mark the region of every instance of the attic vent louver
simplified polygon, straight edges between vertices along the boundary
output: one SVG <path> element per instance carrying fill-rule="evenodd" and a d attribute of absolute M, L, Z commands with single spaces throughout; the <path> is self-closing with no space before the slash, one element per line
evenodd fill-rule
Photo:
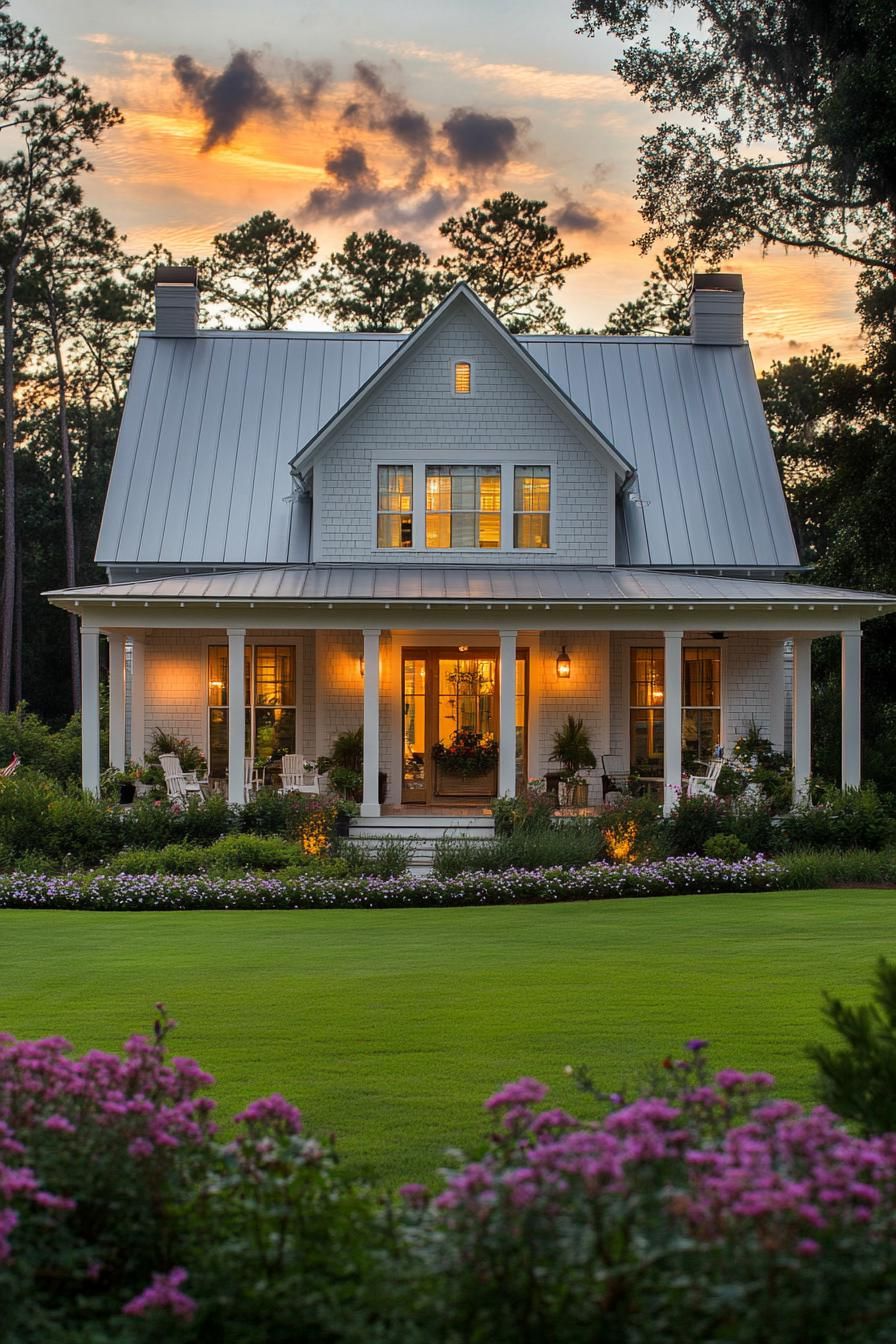
<path fill-rule="evenodd" d="M 172 337 L 186 337 L 195 336 L 197 330 L 199 301 L 197 270 L 195 266 L 158 266 L 155 275 L 155 330 L 158 335 Z"/>
<path fill-rule="evenodd" d="M 694 274 L 690 302 L 690 331 L 692 340 L 699 344 L 735 345 L 743 342 L 743 314 L 744 296 L 742 275 L 730 273 Z"/>

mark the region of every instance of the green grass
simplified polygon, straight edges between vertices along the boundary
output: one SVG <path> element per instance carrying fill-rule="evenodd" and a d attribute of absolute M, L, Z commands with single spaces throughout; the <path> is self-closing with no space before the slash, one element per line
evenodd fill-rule
<path fill-rule="evenodd" d="M 182 1025 L 173 1038 L 175 1053 L 194 1055 L 220 1079 L 216 1092 L 226 1116 L 254 1096 L 278 1090 L 301 1105 L 314 1131 L 335 1131 L 347 1159 L 390 1181 L 431 1176 L 448 1144 L 473 1145 L 485 1130 L 481 1102 L 499 1083 L 526 1072 L 550 1084 L 554 1101 L 575 1110 L 581 1099 L 561 1072 L 565 1064 L 585 1062 L 608 1089 L 632 1079 L 692 1034 L 710 1037 L 715 1064 L 772 1070 L 783 1094 L 811 1101 L 812 1073 L 802 1048 L 822 1034 L 819 1006 L 822 987 L 854 1000 L 865 998 L 875 957 L 896 954 L 896 900 L 892 891 L 838 890 L 461 910 L 128 913 L 0 912 L 0 1027 L 26 1037 L 62 1032 L 78 1047 L 115 1048 L 131 1031 L 148 1029 L 154 1001 L 162 999 Z"/>

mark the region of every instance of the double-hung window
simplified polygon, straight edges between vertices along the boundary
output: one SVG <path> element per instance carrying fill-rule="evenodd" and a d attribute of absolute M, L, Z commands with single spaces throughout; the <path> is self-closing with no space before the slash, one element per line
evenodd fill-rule
<path fill-rule="evenodd" d="M 243 671 L 246 709 L 245 714 L 245 754 L 262 763 L 296 751 L 296 651 L 294 645 L 246 644 Z M 230 671 L 227 645 L 210 645 L 208 651 L 209 772 L 212 777 L 223 777 L 227 769 Z"/>
<path fill-rule="evenodd" d="M 426 547 L 430 549 L 499 549 L 501 538 L 501 466 L 457 465 L 431 465 L 426 468 L 426 516 L 425 525 Z"/>
<path fill-rule="evenodd" d="M 377 479 L 377 547 L 386 549 L 397 548 L 410 548 L 413 544 L 413 469 L 410 465 L 402 466 L 378 466 Z"/>
<path fill-rule="evenodd" d="M 682 746 L 685 762 L 688 768 L 696 761 L 709 761 L 721 740 L 721 652 L 717 646 L 685 647 L 682 657 Z M 636 647 L 631 649 L 630 708 L 630 760 L 633 771 L 649 775 L 662 773 L 664 752 L 664 649 L 657 647 Z"/>
<path fill-rule="evenodd" d="M 515 466 L 514 471 L 514 520 L 513 543 L 515 549 L 538 549 L 550 547 L 550 493 L 551 489 L 550 466 Z"/>

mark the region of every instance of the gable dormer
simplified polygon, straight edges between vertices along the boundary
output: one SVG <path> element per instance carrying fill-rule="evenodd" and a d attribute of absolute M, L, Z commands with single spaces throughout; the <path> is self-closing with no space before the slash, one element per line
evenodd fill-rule
<path fill-rule="evenodd" d="M 458 286 L 295 460 L 294 467 L 313 493 L 312 559 L 323 562 L 415 559 L 440 563 L 615 563 L 615 494 L 629 467 L 613 448 L 465 286 Z"/>

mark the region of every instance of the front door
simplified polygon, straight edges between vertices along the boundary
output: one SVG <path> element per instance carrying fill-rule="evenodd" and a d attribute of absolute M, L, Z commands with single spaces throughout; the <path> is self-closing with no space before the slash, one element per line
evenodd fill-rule
<path fill-rule="evenodd" d="M 404 650 L 402 672 L 403 702 L 403 746 L 402 803 L 456 804 L 489 802 L 497 793 L 497 745 L 499 721 L 499 678 L 498 657 L 496 649 L 464 647 Z M 525 768 L 528 689 L 528 661 L 524 652 L 516 660 L 516 751 L 518 780 Z"/>

